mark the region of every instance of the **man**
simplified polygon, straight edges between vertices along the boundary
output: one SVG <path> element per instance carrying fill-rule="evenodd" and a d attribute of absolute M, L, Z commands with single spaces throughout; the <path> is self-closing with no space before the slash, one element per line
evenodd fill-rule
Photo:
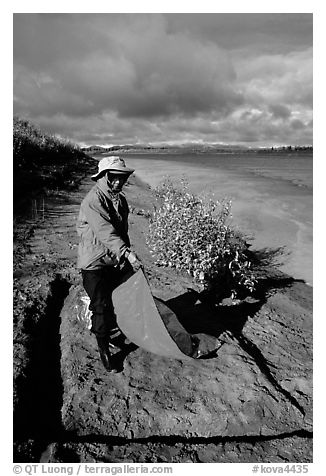
<path fill-rule="evenodd" d="M 108 372 L 117 372 L 112 360 L 109 345 L 117 326 L 112 300 L 112 292 L 119 284 L 127 274 L 139 268 L 141 264 L 135 253 L 130 250 L 130 243 L 128 233 L 128 216 L 129 210 L 126 198 L 121 192 L 125 183 L 134 170 L 127 167 L 123 159 L 116 156 L 109 156 L 102 159 L 98 165 L 98 172 L 91 177 L 96 183 L 86 196 L 81 205 L 77 225 L 77 230 L 80 240 L 78 251 L 78 267 L 82 272 L 83 285 L 90 299 L 90 309 L 92 313 L 92 325 L 91 332 L 95 333 L 102 362 Z"/>

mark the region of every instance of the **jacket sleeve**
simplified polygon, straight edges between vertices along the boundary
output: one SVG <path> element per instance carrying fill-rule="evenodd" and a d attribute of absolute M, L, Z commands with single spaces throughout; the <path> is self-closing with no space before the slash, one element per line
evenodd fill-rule
<path fill-rule="evenodd" d="M 103 206 L 97 196 L 93 196 L 90 200 L 84 203 L 84 213 L 88 223 L 98 240 L 112 253 L 120 260 L 122 256 L 128 248 L 127 244 L 121 237 L 113 225 L 109 212 Z"/>

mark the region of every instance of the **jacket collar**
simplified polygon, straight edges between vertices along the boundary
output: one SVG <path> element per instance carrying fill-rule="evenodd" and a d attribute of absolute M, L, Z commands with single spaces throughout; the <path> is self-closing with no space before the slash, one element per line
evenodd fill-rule
<path fill-rule="evenodd" d="M 121 201 L 120 200 L 121 196 L 121 192 L 117 193 L 113 193 L 105 177 L 100 177 L 102 178 L 98 179 L 96 184 L 99 189 L 106 195 L 106 197 L 115 202 Z"/>

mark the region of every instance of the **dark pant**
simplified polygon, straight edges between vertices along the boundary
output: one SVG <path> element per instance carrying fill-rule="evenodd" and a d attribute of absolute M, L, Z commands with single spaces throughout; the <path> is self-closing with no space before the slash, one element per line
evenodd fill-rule
<path fill-rule="evenodd" d="M 112 299 L 112 291 L 123 281 L 126 276 L 131 274 L 132 270 L 130 266 L 125 266 L 122 271 L 110 266 L 107 266 L 96 270 L 82 270 L 83 285 L 90 299 L 90 304 L 89 308 L 92 312 L 92 326 L 91 331 L 98 337 L 106 337 L 110 334 L 110 330 L 117 326 L 116 317 L 114 310 Z"/>

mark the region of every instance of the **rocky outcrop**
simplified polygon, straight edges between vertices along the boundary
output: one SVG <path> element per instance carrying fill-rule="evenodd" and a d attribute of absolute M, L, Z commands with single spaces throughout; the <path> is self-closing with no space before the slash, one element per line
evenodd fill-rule
<path fill-rule="evenodd" d="M 304 284 L 282 275 L 272 280 L 271 292 L 235 305 L 225 302 L 215 307 L 203 302 L 189 279 L 170 270 L 155 267 L 145 243 L 147 221 L 145 216 L 134 213 L 130 217 L 132 241 L 143 261 L 153 294 L 172 309 L 185 329 L 200 338 L 200 346 L 203 353 L 218 347 L 217 353 L 212 352 L 205 358 L 187 362 L 164 358 L 137 348 L 131 349 L 124 356 L 122 373 L 107 375 L 99 359 L 94 337 L 76 318 L 76 306 L 84 292 L 80 285 L 72 288 L 61 313 L 61 330 L 62 372 L 64 387 L 62 422 L 64 427 L 77 441 L 69 446 L 80 455 L 81 440 L 106 452 L 108 461 L 121 460 L 121 445 L 134 461 L 159 461 L 161 452 L 169 454 L 163 461 L 225 462 L 234 461 L 312 461 L 312 289 Z M 132 205 L 146 207 L 150 202 L 150 190 L 133 187 L 127 191 Z M 133 453 L 140 447 L 145 459 Z"/>
<path fill-rule="evenodd" d="M 138 348 L 125 356 L 123 373 L 117 374 L 106 374 L 99 360 L 94 338 L 76 319 L 76 303 L 83 292 L 78 286 L 72 289 L 63 309 L 61 329 L 62 371 L 64 386 L 64 404 L 62 410 L 62 418 L 65 429 L 76 435 L 103 435 L 122 438 L 126 440 L 159 437 L 182 437 L 188 439 L 223 437 L 239 438 L 246 437 L 273 437 L 304 431 L 308 434 L 312 431 L 311 401 L 311 312 L 297 302 L 293 302 L 290 295 L 280 292 L 271 297 L 251 318 L 248 314 L 245 323 L 238 328 L 234 322 L 237 310 L 233 307 L 228 329 L 224 321 L 223 308 L 214 312 L 198 302 L 188 307 L 189 322 L 196 313 L 199 322 L 214 322 L 208 330 L 212 338 L 217 321 L 221 324 L 218 341 L 222 344 L 215 358 L 183 362 L 157 356 Z M 197 333 L 199 337 L 205 340 L 203 333 Z"/>

